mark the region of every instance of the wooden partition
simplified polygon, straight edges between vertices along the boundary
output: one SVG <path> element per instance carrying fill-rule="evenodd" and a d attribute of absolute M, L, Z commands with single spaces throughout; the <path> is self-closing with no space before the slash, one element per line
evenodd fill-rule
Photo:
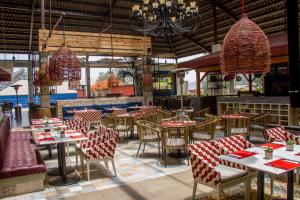
<path fill-rule="evenodd" d="M 65 33 L 62 31 L 53 31 L 52 36 L 48 39 L 46 47 L 45 42 L 47 39 L 49 34 L 49 30 L 45 30 L 39 29 L 39 51 L 42 52 L 56 51 L 62 44 L 64 40 L 64 33 L 65 35 L 65 41 L 68 47 L 73 51 L 80 54 L 93 54 L 110 55 L 112 51 L 110 46 L 113 46 L 113 52 L 115 56 L 136 56 L 147 55 L 148 51 L 151 47 L 151 37 L 136 36 L 126 35 L 112 34 L 112 45 L 111 42 L 111 34 L 97 33 L 81 32 L 65 31 Z"/>

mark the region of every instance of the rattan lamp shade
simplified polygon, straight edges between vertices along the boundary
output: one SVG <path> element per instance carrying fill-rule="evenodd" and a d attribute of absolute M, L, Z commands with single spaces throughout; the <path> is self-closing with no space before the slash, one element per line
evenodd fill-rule
<path fill-rule="evenodd" d="M 232 26 L 224 39 L 220 56 L 221 70 L 226 73 L 241 73 L 245 74 L 250 73 L 261 73 L 270 71 L 271 59 L 271 54 L 270 47 L 268 39 L 266 35 L 261 28 L 252 21 L 248 19 L 248 17 L 244 15 L 241 19 Z"/>
<path fill-rule="evenodd" d="M 71 90 L 79 90 L 83 87 L 81 87 L 81 83 L 80 80 L 70 80 L 68 84 L 68 89 Z"/>
<path fill-rule="evenodd" d="M 80 62 L 76 55 L 65 45 L 64 45 L 57 50 L 54 54 L 50 60 L 50 64 L 49 68 L 50 76 L 51 80 L 58 81 L 80 80 L 81 80 L 81 71 Z"/>
<path fill-rule="evenodd" d="M 60 81 L 54 81 L 50 79 L 49 70 L 49 62 L 45 62 L 47 63 L 43 63 L 40 69 L 36 72 L 34 80 L 34 85 L 37 86 L 51 86 L 60 85 L 63 83 Z"/>

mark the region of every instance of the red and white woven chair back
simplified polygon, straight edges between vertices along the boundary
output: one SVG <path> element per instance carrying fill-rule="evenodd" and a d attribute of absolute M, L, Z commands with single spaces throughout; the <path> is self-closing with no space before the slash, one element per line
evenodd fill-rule
<path fill-rule="evenodd" d="M 146 106 L 144 107 L 143 107 L 138 111 L 142 112 L 147 115 L 157 114 L 158 112 L 158 108 L 155 106 Z"/>
<path fill-rule="evenodd" d="M 192 169 L 194 179 L 197 179 L 198 181 L 208 185 L 216 186 L 221 180 L 221 176 L 219 172 L 215 170 L 215 167 L 219 164 L 220 160 L 216 157 L 221 154 L 219 152 L 218 147 L 215 142 L 216 141 L 212 141 L 208 142 L 198 143 L 190 145 L 189 146 L 189 150 Z"/>
<path fill-rule="evenodd" d="M 271 128 L 266 130 L 265 133 L 266 138 L 268 142 L 281 141 L 286 141 L 284 142 L 291 140 L 295 142 L 296 144 L 300 144 L 300 142 L 299 138 L 291 133 L 287 131 L 286 131 L 284 127 L 280 126 L 280 127 Z"/>
<path fill-rule="evenodd" d="M 223 154 L 238 151 L 253 147 L 254 145 L 249 142 L 246 140 L 244 135 L 233 135 L 235 136 L 226 137 L 218 139 L 215 141 L 218 143 L 220 150 L 221 154 Z"/>
<path fill-rule="evenodd" d="M 94 145 L 93 143 L 92 149 L 87 150 L 85 155 L 87 159 L 91 160 L 96 159 L 113 159 L 115 152 L 116 145 L 118 137 L 118 133 L 112 129 L 105 127 L 104 128 L 103 126 L 98 129 L 96 139 L 92 141 L 96 143 Z"/>
<path fill-rule="evenodd" d="M 124 114 L 128 113 L 127 112 L 127 110 L 125 109 L 120 109 L 122 108 L 119 109 L 115 109 L 112 113 L 113 116 Z"/>
<path fill-rule="evenodd" d="M 218 144 L 220 151 L 221 154 L 225 154 L 233 152 L 242 150 L 253 147 L 254 145 L 249 142 L 245 139 L 244 135 L 234 135 L 236 136 L 232 136 L 218 139 L 216 141 Z M 250 170 L 250 169 L 242 165 L 236 163 L 223 160 L 221 160 L 220 163 L 227 166 L 243 170 Z"/>

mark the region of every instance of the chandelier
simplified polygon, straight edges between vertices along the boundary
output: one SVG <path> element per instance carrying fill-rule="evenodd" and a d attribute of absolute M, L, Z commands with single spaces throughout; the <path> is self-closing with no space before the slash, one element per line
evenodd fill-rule
<path fill-rule="evenodd" d="M 132 8 L 132 12 L 130 18 L 130 23 L 134 30 L 145 33 L 146 35 L 159 36 L 165 37 L 166 36 L 173 36 L 177 34 L 181 34 L 195 30 L 199 27 L 200 23 L 200 16 L 198 12 L 198 6 L 196 5 L 196 1 L 192 1 L 188 4 L 185 3 L 184 0 L 144 0 L 142 5 L 135 4 Z"/>

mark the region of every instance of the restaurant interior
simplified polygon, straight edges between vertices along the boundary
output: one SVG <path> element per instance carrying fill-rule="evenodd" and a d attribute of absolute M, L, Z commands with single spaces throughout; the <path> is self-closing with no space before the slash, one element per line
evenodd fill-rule
<path fill-rule="evenodd" d="M 0 0 L 0 199 L 43 199 L 162 200 L 239 200 L 300 199 L 300 73 L 299 0 L 101 0 Z M 26 70 L 25 78 L 17 80 L 15 70 Z M 9 98 L 3 93 L 8 90 L 13 91 Z M 99 70 L 108 69 L 100 76 Z M 98 80 L 93 80 L 98 72 Z"/>

